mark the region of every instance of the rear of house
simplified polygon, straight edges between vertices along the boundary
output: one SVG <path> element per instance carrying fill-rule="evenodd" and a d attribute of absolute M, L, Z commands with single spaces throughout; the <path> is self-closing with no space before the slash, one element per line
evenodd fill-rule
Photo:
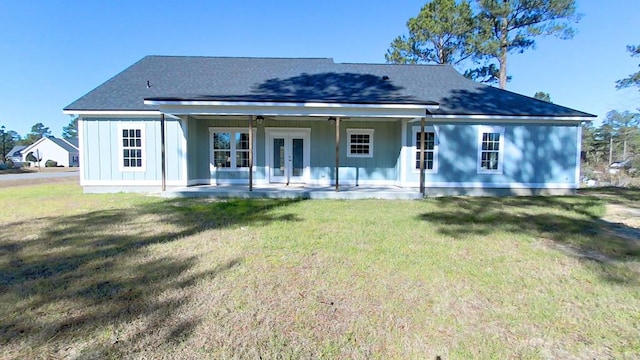
<path fill-rule="evenodd" d="M 86 192 L 123 191 L 159 192 L 165 189 L 202 185 L 243 184 L 249 192 L 254 185 L 307 186 L 367 186 L 414 188 L 428 195 L 453 194 L 511 194 L 572 193 L 579 184 L 580 122 L 591 119 L 592 115 L 473 82 L 462 77 L 450 66 L 426 65 L 338 64 L 329 59 L 284 59 L 148 56 L 65 108 L 65 113 L 79 115 L 81 184 Z"/>

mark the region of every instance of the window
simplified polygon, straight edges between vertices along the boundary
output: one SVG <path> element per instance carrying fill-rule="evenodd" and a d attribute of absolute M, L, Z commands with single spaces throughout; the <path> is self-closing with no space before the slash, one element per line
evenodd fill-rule
<path fill-rule="evenodd" d="M 122 156 L 121 160 L 122 170 L 139 171 L 144 170 L 143 141 L 143 130 L 140 128 L 124 127 L 120 129 L 121 141 L 121 152 Z"/>
<path fill-rule="evenodd" d="M 478 173 L 502 173 L 502 166 L 504 150 L 504 127 L 492 126 L 483 126 L 479 128 L 478 151 Z"/>
<path fill-rule="evenodd" d="M 212 164 L 215 168 L 222 169 L 245 169 L 249 167 L 249 136 L 248 129 L 230 129 L 210 128 L 211 135 L 212 153 Z"/>
<path fill-rule="evenodd" d="M 433 126 L 425 127 L 425 145 L 424 166 L 425 172 L 437 172 L 438 164 L 438 148 L 439 146 L 437 138 L 437 134 Z M 413 127 L 413 144 L 414 152 L 413 171 L 415 172 L 420 170 L 420 146 L 421 142 L 420 133 L 420 127 Z"/>
<path fill-rule="evenodd" d="M 373 157 L 373 137 L 374 129 L 347 129 L 347 138 L 348 142 L 347 146 L 348 148 L 347 157 Z"/>

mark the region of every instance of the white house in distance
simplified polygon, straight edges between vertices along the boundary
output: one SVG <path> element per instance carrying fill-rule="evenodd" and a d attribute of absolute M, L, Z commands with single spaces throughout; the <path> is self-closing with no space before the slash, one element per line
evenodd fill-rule
<path fill-rule="evenodd" d="M 79 166 L 79 151 L 77 141 L 74 139 L 68 140 L 51 136 L 41 138 L 21 151 L 22 155 L 22 161 L 24 162 L 28 161 L 29 153 L 41 159 L 41 167 L 49 160 L 55 161 L 58 166 L 71 167 L 75 167 Z"/>

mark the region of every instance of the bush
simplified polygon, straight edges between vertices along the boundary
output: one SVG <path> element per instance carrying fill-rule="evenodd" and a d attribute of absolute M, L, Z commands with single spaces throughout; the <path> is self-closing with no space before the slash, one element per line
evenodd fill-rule
<path fill-rule="evenodd" d="M 45 164 L 45 167 L 57 167 L 57 162 L 52 160 L 47 160 Z"/>

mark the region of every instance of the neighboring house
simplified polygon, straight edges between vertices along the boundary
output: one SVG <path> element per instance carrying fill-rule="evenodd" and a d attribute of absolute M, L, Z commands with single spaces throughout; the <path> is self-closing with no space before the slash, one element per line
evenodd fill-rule
<path fill-rule="evenodd" d="M 33 154 L 37 158 L 41 158 L 40 166 L 44 167 L 47 161 L 51 160 L 56 162 L 58 166 L 70 167 L 79 166 L 79 148 L 70 141 L 60 138 L 50 137 L 43 137 L 21 150 L 23 163 L 24 162 L 28 161 L 29 154 Z M 38 164 L 32 164 L 32 166 L 36 166 Z"/>
<path fill-rule="evenodd" d="M 14 166 L 21 166 L 22 162 L 22 150 L 27 147 L 26 146 L 20 145 L 16 145 L 7 153 L 6 158 L 7 160 L 11 160 L 12 163 L 13 161 Z"/>
<path fill-rule="evenodd" d="M 505 194 L 572 193 L 579 185 L 581 121 L 592 120 L 593 115 L 467 80 L 448 65 L 340 64 L 328 59 L 246 58 L 147 56 L 65 108 L 63 113 L 81 116 L 78 124 L 81 155 L 81 184 L 86 192 L 113 191 L 160 191 L 163 184 L 170 188 L 198 185 L 255 184 L 353 185 L 420 188 L 422 177 L 425 194 Z M 425 134 L 424 141 L 420 135 L 423 125 Z"/>

